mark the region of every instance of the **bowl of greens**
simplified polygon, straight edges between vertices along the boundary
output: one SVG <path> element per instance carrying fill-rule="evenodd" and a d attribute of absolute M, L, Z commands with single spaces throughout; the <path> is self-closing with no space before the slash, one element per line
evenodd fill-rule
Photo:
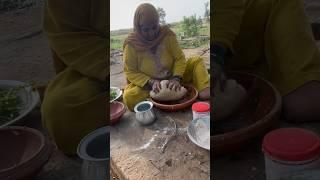
<path fill-rule="evenodd" d="M 0 127 L 8 126 L 17 122 L 27 115 L 30 111 L 34 109 L 39 102 L 40 98 L 39 93 L 33 89 L 32 85 L 23 82 L 10 80 L 0 80 Z"/>
<path fill-rule="evenodd" d="M 122 90 L 120 88 L 116 87 L 110 87 L 110 103 L 117 100 L 121 97 L 122 93 Z"/>

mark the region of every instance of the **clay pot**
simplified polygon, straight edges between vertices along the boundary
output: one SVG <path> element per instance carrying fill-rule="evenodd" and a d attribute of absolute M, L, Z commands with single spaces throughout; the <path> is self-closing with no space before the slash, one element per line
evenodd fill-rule
<path fill-rule="evenodd" d="M 223 133 L 214 134 L 211 138 L 211 145 L 212 145 L 214 154 L 224 154 L 231 153 L 235 152 L 252 140 L 253 138 L 261 136 L 273 127 L 279 118 L 281 109 L 281 98 L 280 94 L 274 86 L 269 82 L 258 76 L 252 74 L 246 73 L 236 72 L 232 72 L 227 75 L 227 77 L 236 80 L 247 90 L 249 99 L 248 102 L 252 102 L 253 105 L 248 104 L 243 106 L 245 108 L 249 107 L 249 105 L 253 107 L 252 110 L 245 114 L 245 116 L 241 118 L 240 114 L 236 114 L 223 122 L 217 122 L 215 123 L 213 131 L 217 131 L 217 127 L 232 127 L 231 129 Z M 242 109 L 243 112 L 246 109 Z"/>
<path fill-rule="evenodd" d="M 15 126 L 0 129 L 0 140 L 1 144 L 0 153 L 0 180 L 25 180 L 34 179 L 43 166 L 48 160 L 51 154 L 52 150 L 52 146 L 49 142 L 40 131 L 31 128 Z"/>
<path fill-rule="evenodd" d="M 198 92 L 193 86 L 189 85 L 184 85 L 184 86 L 187 90 L 187 92 L 183 99 L 176 101 L 165 101 L 167 102 L 162 101 L 158 101 L 151 98 L 150 100 L 154 105 L 156 108 L 168 111 L 173 111 L 171 112 L 177 111 L 190 107 L 197 98 L 198 96 Z"/>
<path fill-rule="evenodd" d="M 113 125 L 119 121 L 124 113 L 126 112 L 126 107 L 123 103 L 116 101 L 110 103 L 110 115 L 111 125 Z"/>

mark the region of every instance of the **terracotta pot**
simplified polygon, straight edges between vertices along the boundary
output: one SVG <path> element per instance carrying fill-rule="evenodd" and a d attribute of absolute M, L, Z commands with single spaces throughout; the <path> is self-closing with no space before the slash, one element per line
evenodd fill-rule
<path fill-rule="evenodd" d="M 177 111 L 190 107 L 197 98 L 198 96 L 198 92 L 193 86 L 189 85 L 185 85 L 183 86 L 187 89 L 187 93 L 183 99 L 177 101 L 173 101 L 163 102 L 155 100 L 151 98 L 150 99 L 150 100 L 154 105 L 156 108 L 168 111 Z"/>
<path fill-rule="evenodd" d="M 249 96 L 248 104 L 244 106 L 243 112 L 246 107 L 252 106 L 252 110 L 248 111 L 242 118 L 240 114 L 236 114 L 231 117 L 223 122 L 215 122 L 213 126 L 213 132 L 214 134 L 211 138 L 211 143 L 213 148 L 214 154 L 221 154 L 232 153 L 238 150 L 251 140 L 256 137 L 262 136 L 265 133 L 271 128 L 273 127 L 279 118 L 281 109 L 281 98 L 280 94 L 273 85 L 269 82 L 257 76 L 252 74 L 236 72 L 228 73 L 228 78 L 234 79 L 238 81 L 247 91 Z M 233 127 L 227 131 L 219 134 L 216 133 L 218 127 Z"/>
<path fill-rule="evenodd" d="M 116 101 L 110 103 L 110 115 L 111 125 L 113 125 L 119 121 L 124 113 L 125 113 L 126 109 L 126 107 L 123 103 Z"/>
<path fill-rule="evenodd" d="M 47 88 L 47 85 L 39 85 L 35 87 L 39 93 L 41 102 L 43 102 L 44 97 L 46 88 Z"/>
<path fill-rule="evenodd" d="M 51 154 L 51 144 L 45 138 L 40 131 L 31 128 L 15 126 L 0 129 L 0 141 L 2 144 L 0 150 L 0 180 L 22 180 L 33 179 L 41 169 L 43 165 L 47 162 Z"/>

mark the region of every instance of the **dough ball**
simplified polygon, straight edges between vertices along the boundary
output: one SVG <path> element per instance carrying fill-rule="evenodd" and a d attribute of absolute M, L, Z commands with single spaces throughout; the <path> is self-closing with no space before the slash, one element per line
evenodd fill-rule
<path fill-rule="evenodd" d="M 244 87 L 232 79 L 230 79 L 226 81 L 225 88 L 223 92 L 220 89 L 220 84 L 217 84 L 213 90 L 215 95 L 213 102 L 212 109 L 213 107 L 213 113 L 212 118 L 213 116 L 214 121 L 219 121 L 227 118 L 231 115 L 238 109 L 242 102 L 246 99 L 247 93 Z"/>
<path fill-rule="evenodd" d="M 159 92 L 157 93 L 153 92 L 155 91 L 150 91 L 150 97 L 156 100 L 161 101 L 171 101 L 178 100 L 182 99 L 187 92 L 187 89 L 182 86 L 180 90 L 174 91 L 176 90 L 169 90 L 171 89 L 167 88 L 167 84 L 170 82 L 167 80 L 163 80 L 159 83 L 161 84 L 161 88 Z"/>

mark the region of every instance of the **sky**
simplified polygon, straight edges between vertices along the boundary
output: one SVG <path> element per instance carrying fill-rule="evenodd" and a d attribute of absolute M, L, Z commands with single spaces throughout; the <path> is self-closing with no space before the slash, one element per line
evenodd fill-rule
<path fill-rule="evenodd" d="M 183 20 L 183 16 L 190 16 L 195 14 L 199 16 L 203 17 L 205 10 L 205 5 L 204 7 L 205 2 L 209 2 L 209 0 L 110 0 L 110 30 L 115 30 L 129 28 L 133 28 L 133 18 L 135 10 L 139 4 L 147 2 L 152 4 L 156 7 L 162 7 L 166 13 L 165 19 L 167 23 L 176 22 Z"/>

